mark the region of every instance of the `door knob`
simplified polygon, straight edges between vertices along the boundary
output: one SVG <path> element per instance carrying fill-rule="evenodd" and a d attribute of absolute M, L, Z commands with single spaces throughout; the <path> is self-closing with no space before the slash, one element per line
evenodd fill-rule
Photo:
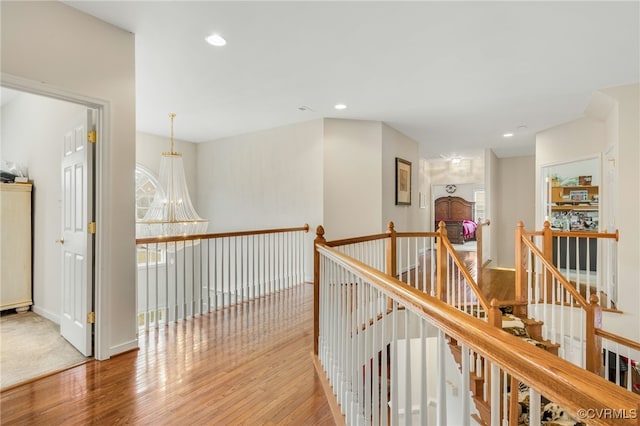
<path fill-rule="evenodd" d="M 64 244 L 64 239 L 59 239 L 55 241 L 57 242 L 56 243 Z"/>

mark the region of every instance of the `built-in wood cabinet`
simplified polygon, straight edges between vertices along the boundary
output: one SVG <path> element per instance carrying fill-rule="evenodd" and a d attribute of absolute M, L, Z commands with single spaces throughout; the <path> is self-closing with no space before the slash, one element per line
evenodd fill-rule
<path fill-rule="evenodd" d="M 32 241 L 31 233 L 32 225 L 31 214 L 32 184 L 20 184 L 0 183 L 0 310 L 5 310 L 15 308 L 19 311 L 27 310 L 32 304 L 31 256 L 32 251 L 31 247 Z"/>
<path fill-rule="evenodd" d="M 598 186 L 592 186 L 552 186 L 552 211 L 573 210 L 598 210 L 599 194 L 599 190 Z"/>
<path fill-rule="evenodd" d="M 549 217 L 552 229 L 559 230 L 584 231 L 597 231 L 599 219 L 599 187 L 594 185 L 582 185 L 578 186 L 551 186 L 550 212 Z"/>

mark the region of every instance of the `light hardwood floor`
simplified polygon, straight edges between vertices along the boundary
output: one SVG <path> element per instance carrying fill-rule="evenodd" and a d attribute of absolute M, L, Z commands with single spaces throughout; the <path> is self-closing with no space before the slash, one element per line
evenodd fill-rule
<path fill-rule="evenodd" d="M 271 425 L 280 424 L 303 425 L 334 425 L 330 409 L 312 364 L 313 304 L 312 284 L 303 284 L 292 289 L 144 334 L 139 340 L 140 349 L 101 362 L 93 361 L 66 371 L 0 393 L 0 424 L 46 425 L 125 424 L 148 425 Z M 512 298 L 513 271 L 486 271 L 483 287 L 485 295 L 503 300 Z M 465 262 L 471 262 L 472 253 L 464 254 Z"/>
<path fill-rule="evenodd" d="M 269 425 L 280 424 L 303 425 L 334 425 L 329 406 L 312 364 L 313 304 L 312 285 L 304 284 L 294 288 L 244 304 L 153 331 L 140 337 L 140 349 L 101 362 L 95 361 L 0 393 L 0 420 L 1 424 L 46 425 L 125 424 L 148 425 Z"/>

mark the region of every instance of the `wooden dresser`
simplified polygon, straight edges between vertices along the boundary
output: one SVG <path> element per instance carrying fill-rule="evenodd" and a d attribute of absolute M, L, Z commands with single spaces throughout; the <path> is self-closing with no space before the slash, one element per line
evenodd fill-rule
<path fill-rule="evenodd" d="M 27 311 L 32 304 L 32 284 L 31 273 L 32 238 L 31 233 L 32 227 L 31 204 L 32 184 L 16 184 L 0 183 L 0 310 L 5 310 L 15 308 L 19 311 Z"/>
<path fill-rule="evenodd" d="M 464 244 L 464 235 L 463 220 L 474 220 L 474 202 L 467 201 L 460 197 L 446 196 L 435 200 L 434 210 L 435 218 L 435 228 L 437 231 L 440 220 L 444 222 L 446 226 L 448 239 L 455 244 Z"/>

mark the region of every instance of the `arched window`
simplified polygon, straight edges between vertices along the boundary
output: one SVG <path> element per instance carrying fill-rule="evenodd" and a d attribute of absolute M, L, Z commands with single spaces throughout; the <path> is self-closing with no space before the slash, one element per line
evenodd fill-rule
<path fill-rule="evenodd" d="M 136 164 L 135 175 L 136 218 L 136 221 L 143 219 L 149 208 L 154 198 L 156 192 L 159 187 L 159 182 L 155 175 L 148 169 L 140 164 Z M 137 252 L 137 262 L 139 267 L 160 265 L 165 263 L 166 259 L 166 255 L 165 250 L 161 249 L 152 250 L 146 247 L 138 247 Z"/>
<path fill-rule="evenodd" d="M 135 175 L 135 185 L 136 207 L 136 220 L 139 220 L 143 218 L 148 210 L 152 202 L 157 189 L 159 186 L 158 180 L 150 170 L 140 164 L 136 164 Z"/>

